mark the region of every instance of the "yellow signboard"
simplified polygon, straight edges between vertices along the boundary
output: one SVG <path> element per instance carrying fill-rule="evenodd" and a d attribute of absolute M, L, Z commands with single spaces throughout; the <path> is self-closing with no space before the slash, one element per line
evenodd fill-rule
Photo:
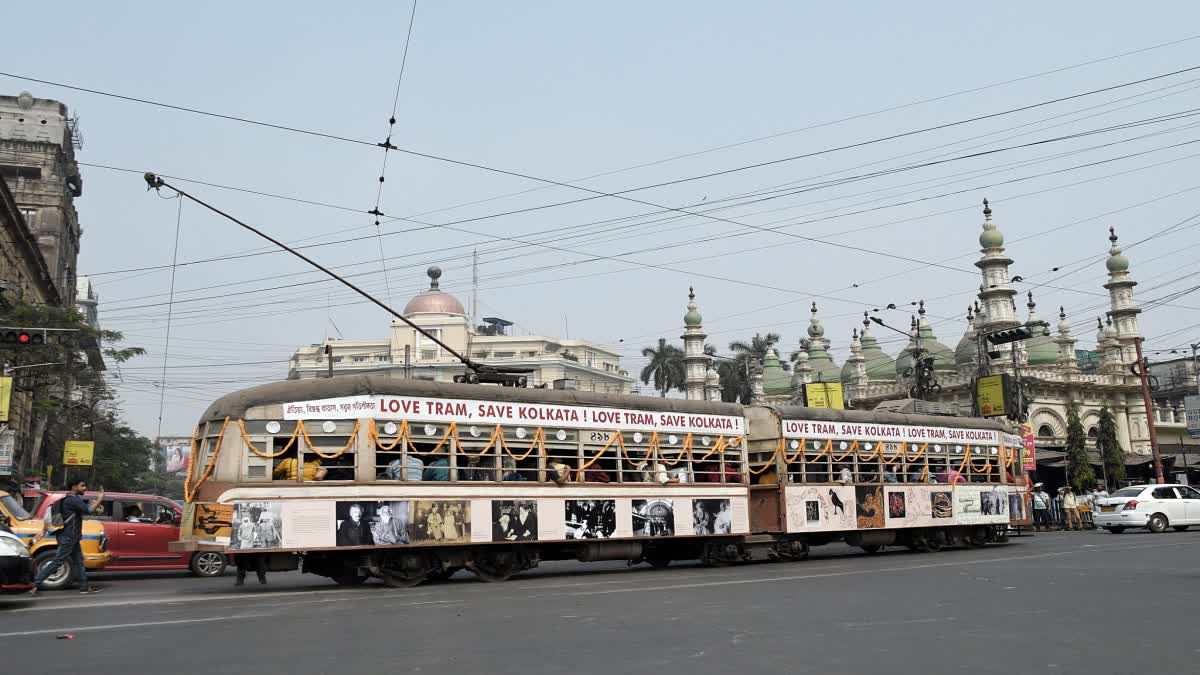
<path fill-rule="evenodd" d="M 64 456 L 63 465 L 89 466 L 93 464 L 94 442 L 90 441 L 69 440 L 64 443 Z"/>
<path fill-rule="evenodd" d="M 844 397 L 841 383 L 811 383 L 805 385 L 805 390 L 808 408 L 821 408 L 844 409 Z"/>
<path fill-rule="evenodd" d="M 9 418 L 10 405 L 13 381 L 13 377 L 0 377 L 0 422 L 7 422 Z"/>
<path fill-rule="evenodd" d="M 982 417 L 1005 416 L 1004 382 L 1003 375 L 992 375 L 977 378 L 976 394 L 977 410 Z"/>

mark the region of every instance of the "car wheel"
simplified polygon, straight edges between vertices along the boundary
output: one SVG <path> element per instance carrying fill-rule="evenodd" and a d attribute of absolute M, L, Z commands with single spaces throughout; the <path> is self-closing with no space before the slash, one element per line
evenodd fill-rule
<path fill-rule="evenodd" d="M 1164 532 L 1168 525 L 1168 520 L 1162 513 L 1156 513 L 1149 518 L 1148 529 L 1154 533 L 1160 533 Z"/>
<path fill-rule="evenodd" d="M 1113 526 L 1115 527 L 1111 527 L 1105 528 L 1112 534 L 1120 534 L 1125 531 L 1125 527 L 1117 526 Z"/>
<path fill-rule="evenodd" d="M 223 574 L 227 565 L 227 561 L 224 555 L 218 552 L 206 551 L 202 551 L 196 553 L 192 558 L 189 565 L 190 570 L 192 574 L 198 577 L 216 577 Z"/>
<path fill-rule="evenodd" d="M 1173 526 L 1173 529 L 1178 532 L 1183 532 L 1188 530 L 1190 526 Z"/>
<path fill-rule="evenodd" d="M 47 578 L 41 583 L 40 588 L 44 590 L 59 590 L 68 587 L 73 580 L 73 575 L 70 564 L 64 562 L 54 574 Z M 52 549 L 51 550 L 43 551 L 36 555 L 34 559 L 34 565 L 35 573 L 39 573 L 43 567 L 49 564 L 56 554 L 56 550 Z"/>

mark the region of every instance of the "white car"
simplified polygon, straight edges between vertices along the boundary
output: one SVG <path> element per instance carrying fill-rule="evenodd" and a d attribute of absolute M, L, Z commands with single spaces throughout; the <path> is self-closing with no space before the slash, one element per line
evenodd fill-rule
<path fill-rule="evenodd" d="M 1129 528 L 1146 528 L 1152 532 L 1159 533 L 1171 527 L 1178 531 L 1187 530 L 1190 525 L 1200 525 L 1200 491 L 1189 486 L 1177 484 L 1153 484 L 1121 488 L 1109 497 L 1097 500 L 1097 508 L 1093 515 L 1096 526 L 1105 529 L 1114 534 L 1118 534 Z"/>

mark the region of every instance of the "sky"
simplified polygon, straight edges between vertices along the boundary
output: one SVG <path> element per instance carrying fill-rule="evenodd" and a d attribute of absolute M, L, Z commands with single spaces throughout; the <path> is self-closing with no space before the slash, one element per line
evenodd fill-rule
<path fill-rule="evenodd" d="M 619 350 L 624 367 L 636 374 L 644 364 L 639 351 L 661 337 L 678 341 L 689 286 L 694 286 L 710 341 L 724 352 L 729 342 L 767 331 L 781 333 L 783 356 L 796 349 L 816 301 L 838 364 L 865 309 L 903 329 L 922 298 L 940 341 L 954 347 L 964 331 L 966 309 L 977 289 L 981 201 L 990 200 L 1023 294 L 1032 288 L 1041 318 L 1054 320 L 1063 305 L 1083 348 L 1095 342 L 1095 318 L 1107 308 L 1103 262 L 1112 225 L 1125 245 L 1159 235 L 1128 249 L 1140 301 L 1159 299 L 1140 318 L 1149 351 L 1185 347 L 1200 336 L 1200 296 L 1179 294 L 1196 285 L 1198 167 L 1200 69 L 1200 50 L 1200 7 L 1184 3 L 1029 3 L 554 2 L 419 2 L 401 78 L 411 3 L 289 3 L 285 12 L 259 3 L 58 3 L 52 16 L 36 2 L 8 6 L 2 72 L 357 140 L 337 140 L 174 110 L 0 75 L 0 92 L 62 100 L 81 120 L 84 193 L 76 202 L 84 232 L 78 269 L 99 288 L 101 322 L 149 354 L 111 370 L 125 416 L 145 435 L 186 435 L 210 401 L 230 391 L 286 377 L 290 352 L 328 337 L 384 337 L 388 315 L 212 212 L 146 191 L 142 171 L 177 177 L 189 192 L 334 266 L 398 308 L 427 284 L 426 267 L 442 266 L 442 287 L 467 303 L 471 290 L 471 252 L 478 249 L 480 315 L 512 319 L 518 332 L 589 339 Z M 392 143 L 409 152 L 388 152 L 379 228 L 367 211 L 374 208 L 393 103 Z M 876 333 L 893 356 L 905 338 Z M 178 265 L 171 267 L 178 222 Z"/>

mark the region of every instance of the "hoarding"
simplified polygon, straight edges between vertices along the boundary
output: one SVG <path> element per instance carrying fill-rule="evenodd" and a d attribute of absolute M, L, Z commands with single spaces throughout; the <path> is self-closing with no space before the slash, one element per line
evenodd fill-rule
<path fill-rule="evenodd" d="M 807 407 L 814 408 L 844 409 L 844 397 L 841 383 L 812 383 L 804 385 Z"/>
<path fill-rule="evenodd" d="M 1005 400 L 1004 374 L 979 377 L 976 381 L 976 405 L 981 417 L 1000 417 L 1006 415 Z"/>
<path fill-rule="evenodd" d="M 1187 433 L 1189 437 L 1196 438 L 1200 437 L 1200 395 L 1190 395 L 1185 397 L 1185 412 Z"/>
<path fill-rule="evenodd" d="M 85 466 L 93 465 L 94 441 L 67 440 L 64 444 L 63 465 Z"/>

